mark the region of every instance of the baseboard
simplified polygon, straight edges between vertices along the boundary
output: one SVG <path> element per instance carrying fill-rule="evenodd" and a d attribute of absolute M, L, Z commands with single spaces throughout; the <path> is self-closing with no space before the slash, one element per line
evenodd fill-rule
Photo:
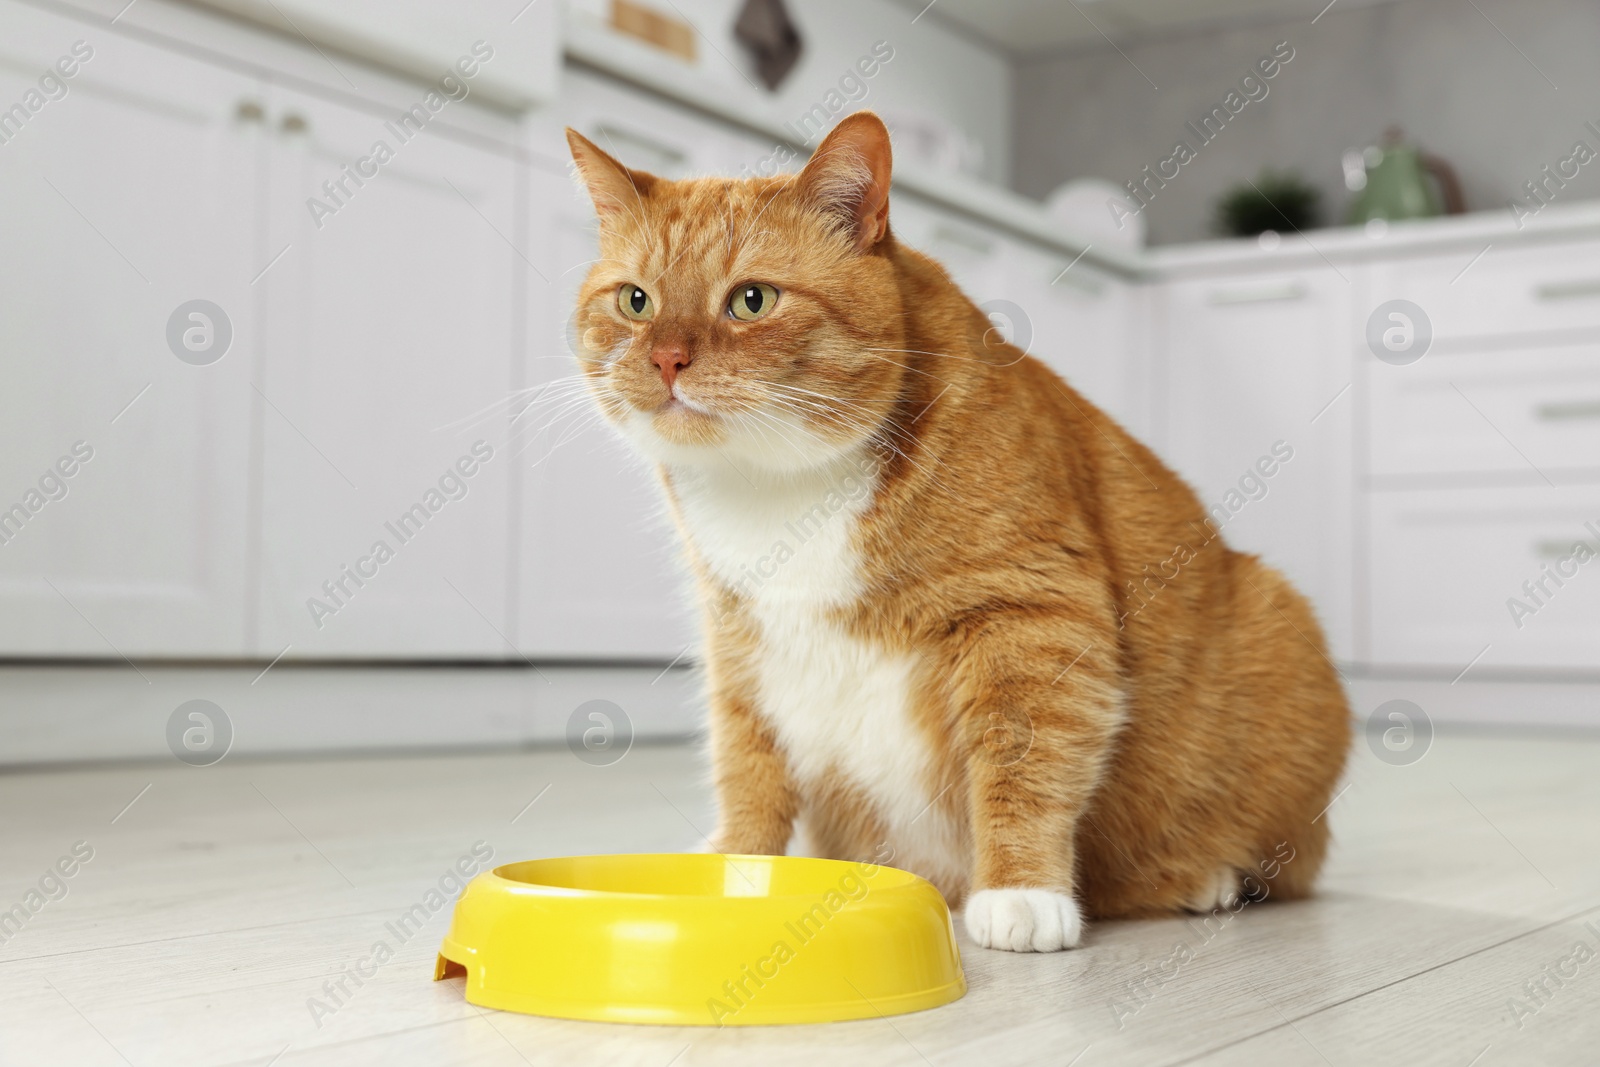
<path fill-rule="evenodd" d="M 1445 677 L 1432 678 L 1353 670 L 1346 673 L 1346 686 L 1355 716 L 1363 721 L 1388 700 L 1405 699 L 1419 706 L 1434 722 L 1470 725 L 1600 728 L 1600 680 L 1465 678 L 1455 682 Z"/>
<path fill-rule="evenodd" d="M 0 667 L 0 766 L 173 757 L 167 730 L 177 708 L 190 700 L 206 700 L 222 709 L 232 733 L 230 757 L 412 749 L 439 750 L 563 742 L 576 709 L 592 700 L 606 700 L 622 710 L 611 727 L 643 741 L 690 736 L 700 728 L 699 674 L 692 669 L 651 666 L 276 666 L 263 674 L 262 666 L 117 665 L 11 665 Z M 594 724 L 586 711 L 581 717 L 586 730 Z"/>
<path fill-rule="evenodd" d="M 229 755 L 238 757 L 403 750 L 441 750 L 562 743 L 576 711 L 591 700 L 606 700 L 622 711 L 613 727 L 643 741 L 690 737 L 702 727 L 700 675 L 695 669 L 652 665 L 426 666 L 276 666 L 263 674 L 261 664 L 213 666 L 98 664 L 0 665 L 0 766 L 174 757 L 167 731 L 177 709 L 190 700 L 206 700 L 223 710 L 232 732 Z M 1363 721 L 1387 700 L 1404 699 L 1418 704 L 1434 722 L 1472 725 L 1600 728 L 1600 681 L 1442 679 L 1368 674 L 1352 668 L 1346 682 L 1355 716 Z M 579 733 L 595 724 L 585 711 Z"/>

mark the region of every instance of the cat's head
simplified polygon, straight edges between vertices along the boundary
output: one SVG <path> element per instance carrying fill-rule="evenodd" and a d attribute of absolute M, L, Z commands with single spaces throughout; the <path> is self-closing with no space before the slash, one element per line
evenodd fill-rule
<path fill-rule="evenodd" d="M 888 209 L 891 157 L 888 132 L 875 114 L 861 111 L 840 121 L 799 174 L 768 178 L 667 180 L 629 169 L 569 128 L 571 151 L 599 216 L 599 255 L 579 291 L 572 332 L 576 352 L 602 412 L 647 456 L 673 464 L 726 465 L 781 471 L 817 467 L 874 437 L 897 396 L 904 357 L 903 307 L 891 257 Z"/>

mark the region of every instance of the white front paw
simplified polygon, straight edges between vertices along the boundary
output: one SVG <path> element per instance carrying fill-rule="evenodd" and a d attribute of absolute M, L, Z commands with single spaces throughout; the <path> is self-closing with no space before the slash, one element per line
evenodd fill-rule
<path fill-rule="evenodd" d="M 1077 946 L 1081 937 L 1083 924 L 1080 909 L 1071 896 L 1050 890 L 1016 888 L 1012 889 L 985 889 L 973 893 L 965 906 L 964 919 L 968 934 L 978 946 L 1022 952 L 1049 952 Z"/>

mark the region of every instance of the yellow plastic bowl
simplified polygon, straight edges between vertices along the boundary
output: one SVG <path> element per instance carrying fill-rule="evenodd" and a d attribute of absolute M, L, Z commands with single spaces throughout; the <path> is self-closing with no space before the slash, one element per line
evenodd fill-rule
<path fill-rule="evenodd" d="M 967 991 L 950 916 L 942 896 L 929 882 L 907 872 L 870 864 L 792 857 L 659 854 L 553 858 L 505 865 L 475 877 L 458 901 L 436 965 L 435 980 L 465 973 L 467 1001 L 488 1007 L 563 1018 L 644 1024 L 746 1025 L 824 1022 L 884 1016 L 926 1009 L 957 1000 Z"/>

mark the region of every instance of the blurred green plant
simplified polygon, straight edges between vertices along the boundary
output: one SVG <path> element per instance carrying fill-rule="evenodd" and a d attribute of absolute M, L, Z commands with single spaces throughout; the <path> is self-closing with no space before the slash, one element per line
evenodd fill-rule
<path fill-rule="evenodd" d="M 1292 172 L 1276 172 L 1266 168 L 1253 182 L 1246 181 L 1231 188 L 1220 197 L 1216 205 L 1213 228 L 1220 236 L 1253 237 L 1265 231 L 1293 231 L 1315 228 L 1320 220 L 1320 192 L 1301 176 Z"/>

